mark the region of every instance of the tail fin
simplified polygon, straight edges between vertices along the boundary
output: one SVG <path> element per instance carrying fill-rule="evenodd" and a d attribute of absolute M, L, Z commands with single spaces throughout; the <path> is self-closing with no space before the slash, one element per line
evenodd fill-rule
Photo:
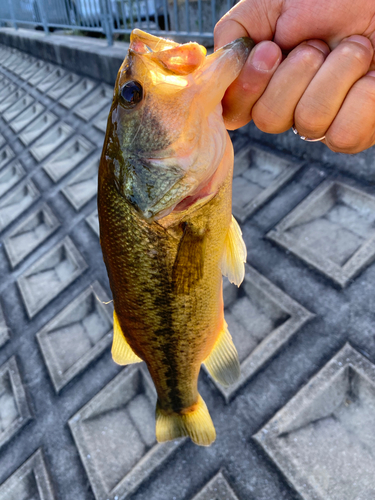
<path fill-rule="evenodd" d="M 209 446 L 216 440 L 216 431 L 205 403 L 200 395 L 198 395 L 198 403 L 187 409 L 182 413 L 174 413 L 168 414 L 160 408 L 158 402 L 156 409 L 156 437 L 158 442 L 162 442 L 172 440 L 180 437 L 189 436 L 195 444 L 203 446 Z"/>

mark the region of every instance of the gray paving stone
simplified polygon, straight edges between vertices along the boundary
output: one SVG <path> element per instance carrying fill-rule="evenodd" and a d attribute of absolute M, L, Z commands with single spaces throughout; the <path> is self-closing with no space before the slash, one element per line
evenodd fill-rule
<path fill-rule="evenodd" d="M 0 486 L 0 500 L 55 500 L 52 484 L 48 474 L 41 447 L 16 471 Z"/>
<path fill-rule="evenodd" d="M 61 225 L 47 204 L 44 205 L 32 213 L 13 230 L 4 240 L 4 246 L 12 267 L 14 267 L 20 263 L 48 238 Z"/>
<path fill-rule="evenodd" d="M 34 145 L 29 150 L 36 160 L 40 161 L 42 160 L 51 153 L 70 137 L 73 133 L 73 129 L 68 125 L 64 123 L 59 123 L 52 128 L 36 141 Z"/>
<path fill-rule="evenodd" d="M 34 75 L 38 72 L 45 66 L 45 62 L 39 59 L 38 59 L 21 73 L 20 76 L 23 80 L 27 81 Z"/>
<path fill-rule="evenodd" d="M 16 117 L 35 101 L 34 100 L 29 94 L 24 94 L 24 96 L 18 100 L 3 113 L 2 116 L 5 121 L 8 122 L 12 120 Z"/>
<path fill-rule="evenodd" d="M 226 388 L 213 381 L 228 402 L 241 386 L 248 382 L 252 376 L 276 354 L 306 322 L 312 319 L 314 315 L 288 296 L 253 268 L 246 263 L 244 281 L 239 289 L 234 285 L 230 284 L 228 280 L 224 281 L 223 293 L 225 309 L 225 319 L 238 352 L 241 366 L 241 375 L 237 382 Z"/>
<path fill-rule="evenodd" d="M 0 148 L 4 145 L 6 141 L 5 137 L 1 134 L 0 135 Z"/>
<path fill-rule="evenodd" d="M 68 421 L 95 496 L 96 500 L 123 500 L 129 497 L 134 490 L 181 445 L 181 441 L 157 444 L 155 437 L 155 411 L 156 397 L 153 385 L 145 371 L 143 366 L 136 365 L 124 370 L 75 415 Z"/>
<path fill-rule="evenodd" d="M 106 108 L 104 108 L 98 115 L 95 119 L 94 122 L 94 126 L 99 130 L 105 133 L 106 132 L 108 117 L 108 109 Z"/>
<path fill-rule="evenodd" d="M 45 93 L 48 90 L 58 82 L 62 80 L 62 79 L 67 73 L 66 71 L 59 67 L 54 67 L 56 68 L 51 71 L 50 71 L 48 75 L 37 85 L 37 89 L 41 92 Z"/>
<path fill-rule="evenodd" d="M 19 52 L 18 55 L 11 63 L 7 64 L 7 69 L 13 73 L 14 73 L 19 66 L 25 63 L 25 59 L 27 62 L 28 58 L 27 55 L 21 52 Z"/>
<path fill-rule="evenodd" d="M 68 182 L 62 190 L 63 193 L 78 212 L 85 204 L 97 194 L 98 176 L 98 171 L 100 159 L 100 153 L 90 159 L 85 167 L 72 178 Z"/>
<path fill-rule="evenodd" d="M 19 137 L 22 142 L 26 145 L 30 144 L 42 134 L 42 133 L 51 128 L 51 127 L 57 120 L 57 116 L 49 111 L 47 111 L 34 120 L 35 114 L 31 118 L 31 122 L 22 132 Z M 34 112 L 36 113 L 40 110 L 36 109 Z M 29 117 L 28 115 L 27 120 L 30 123 Z"/>
<path fill-rule="evenodd" d="M 18 286 L 29 317 L 32 318 L 51 301 L 64 289 L 86 270 L 87 265 L 83 258 L 69 237 L 67 237 L 44 255 L 22 274 L 17 280 Z"/>
<path fill-rule="evenodd" d="M 57 100 L 67 92 L 74 85 L 80 80 L 79 76 L 73 73 L 69 73 L 55 84 L 53 86 L 47 93 L 48 96 L 55 100 Z"/>
<path fill-rule="evenodd" d="M 8 82 L 1 90 L 0 93 L 0 104 L 17 90 L 18 86 L 14 84 L 9 82 L 9 79 Z"/>
<path fill-rule="evenodd" d="M 0 170 L 13 158 L 14 158 L 15 155 L 13 151 L 9 145 L 7 145 L 0 149 Z"/>
<path fill-rule="evenodd" d="M 18 89 L 9 95 L 0 102 L 0 113 L 3 114 L 5 110 L 6 110 L 15 103 L 19 102 L 21 100 L 25 97 L 25 91 L 22 89 Z"/>
<path fill-rule="evenodd" d="M 13 69 L 13 71 L 15 74 L 20 76 L 21 74 L 33 64 L 36 62 L 36 59 L 33 57 L 29 55 L 24 53 L 25 56 L 23 60 L 18 66 Z"/>
<path fill-rule="evenodd" d="M 25 181 L 9 194 L 4 196 L 0 201 L 0 232 L 11 223 L 34 203 L 40 196 L 39 192 L 32 181 Z"/>
<path fill-rule="evenodd" d="M 375 444 L 374 430 L 375 420 L 375 366 L 347 344 L 294 398 L 271 419 L 254 437 L 280 468 L 300 494 L 304 500 L 322 500 L 371 499 L 375 492 L 375 461 L 372 451 Z"/>
<path fill-rule="evenodd" d="M 251 144 L 245 146 L 236 154 L 234 165 L 233 194 L 232 206 L 235 217 L 241 222 L 243 222 L 266 203 L 301 169 L 302 162 L 294 162 L 286 160 L 277 155 L 265 151 Z"/>
<path fill-rule="evenodd" d="M 107 85 L 102 85 L 91 93 L 88 88 L 89 95 L 86 99 L 82 100 L 78 106 L 76 107 L 74 112 L 79 116 L 85 120 L 88 121 L 103 108 L 106 107 L 106 112 L 108 117 L 109 108 L 112 101 L 113 95 L 113 88 Z"/>
<path fill-rule="evenodd" d="M 29 79 L 29 84 L 30 84 L 36 87 L 38 86 L 40 82 L 42 82 L 49 77 L 56 70 L 56 66 L 52 64 L 47 63 L 37 72 L 30 78 Z"/>
<path fill-rule="evenodd" d="M 216 474 L 198 494 L 194 496 L 193 500 L 239 500 L 235 494 L 221 471 Z"/>
<path fill-rule="evenodd" d="M 31 419 L 31 415 L 27 401 L 25 390 L 19 372 L 15 356 L 14 356 L 0 367 L 0 449 Z"/>
<path fill-rule="evenodd" d="M 16 184 L 26 175 L 25 171 L 21 165 L 19 161 L 16 161 L 9 165 L 5 168 L 0 171 L 0 197 L 2 196 Z"/>
<path fill-rule="evenodd" d="M 86 219 L 87 224 L 88 224 L 97 236 L 99 236 L 99 227 L 98 212 L 96 208 L 95 211 L 90 214 Z"/>
<path fill-rule="evenodd" d="M 65 143 L 59 150 L 55 152 L 43 166 L 44 169 L 54 182 L 58 182 L 63 177 L 72 170 L 80 163 L 95 149 L 94 145 L 82 136 L 76 134 L 74 138 Z"/>
<path fill-rule="evenodd" d="M 78 83 L 61 98 L 59 102 L 64 106 L 69 109 L 76 105 L 79 102 L 89 94 L 91 93 L 95 86 L 95 82 L 86 78 L 84 78 Z"/>
<path fill-rule="evenodd" d="M 35 120 L 45 109 L 43 105 L 38 102 L 36 102 L 30 106 L 11 121 L 10 126 L 14 132 L 18 133 L 31 122 Z"/>
<path fill-rule="evenodd" d="M 375 197 L 369 195 L 365 192 L 343 183 L 334 181 L 325 181 L 266 236 L 290 251 L 343 287 L 347 285 L 350 280 L 375 259 Z"/>
<path fill-rule="evenodd" d="M 0 348 L 9 340 L 10 336 L 9 330 L 6 323 L 2 309 L 0 303 Z"/>
<path fill-rule="evenodd" d="M 112 321 L 113 309 L 112 304 L 108 304 L 109 298 L 99 283 L 95 281 L 81 294 L 75 299 L 37 334 L 37 338 L 52 381 L 56 392 L 60 391 L 67 383 L 87 368 L 89 364 L 104 352 L 111 343 L 113 334 L 112 327 Z"/>

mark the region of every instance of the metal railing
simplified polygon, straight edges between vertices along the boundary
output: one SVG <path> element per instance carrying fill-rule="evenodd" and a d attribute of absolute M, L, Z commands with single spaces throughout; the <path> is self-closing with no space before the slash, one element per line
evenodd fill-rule
<path fill-rule="evenodd" d="M 16 29 L 20 26 L 30 26 L 43 28 L 47 34 L 53 28 L 97 32 L 105 34 L 109 45 L 113 44 L 114 33 L 129 34 L 136 27 L 157 35 L 179 38 L 202 39 L 213 40 L 213 30 L 216 23 L 234 4 L 234 0 L 0 0 L 0 23 L 12 24 Z"/>

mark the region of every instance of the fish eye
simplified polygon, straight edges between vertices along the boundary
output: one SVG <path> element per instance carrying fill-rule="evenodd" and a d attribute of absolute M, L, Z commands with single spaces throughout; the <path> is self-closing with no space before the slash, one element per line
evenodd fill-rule
<path fill-rule="evenodd" d="M 140 83 L 134 81 L 130 81 L 123 85 L 120 92 L 122 105 L 126 108 L 133 108 L 142 100 L 143 96 L 143 89 Z"/>

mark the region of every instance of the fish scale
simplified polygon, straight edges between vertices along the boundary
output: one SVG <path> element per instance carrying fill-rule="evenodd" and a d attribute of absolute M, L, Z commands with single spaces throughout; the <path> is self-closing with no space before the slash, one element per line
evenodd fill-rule
<path fill-rule="evenodd" d="M 198 376 L 203 361 L 212 376 L 226 385 L 239 376 L 238 356 L 224 321 L 222 291 L 222 272 L 239 285 L 243 278 L 246 253 L 239 228 L 231 214 L 233 147 L 223 124 L 220 102 L 225 90 L 241 69 L 251 45 L 247 39 L 240 39 L 205 59 L 205 49 L 194 43 L 181 45 L 134 30 L 131 39 L 130 50 L 117 79 L 99 171 L 98 206 L 101 244 L 114 301 L 114 341 L 112 351 L 114 359 L 121 364 L 145 361 L 157 390 L 156 435 L 159 442 L 187 435 L 197 444 L 209 446 L 215 438 L 215 430 L 206 406 L 197 389 Z M 216 92 L 202 96 L 202 85 L 210 86 L 214 67 L 223 76 Z M 169 181 L 179 172 L 175 185 Z M 153 120 L 142 120 L 142 116 L 153 116 Z M 163 131 L 162 142 L 157 136 L 159 130 Z M 147 193 L 137 193 L 137 189 L 147 189 Z M 153 150 L 155 144 L 166 149 Z M 140 130 L 135 137 L 134 130 Z"/>

